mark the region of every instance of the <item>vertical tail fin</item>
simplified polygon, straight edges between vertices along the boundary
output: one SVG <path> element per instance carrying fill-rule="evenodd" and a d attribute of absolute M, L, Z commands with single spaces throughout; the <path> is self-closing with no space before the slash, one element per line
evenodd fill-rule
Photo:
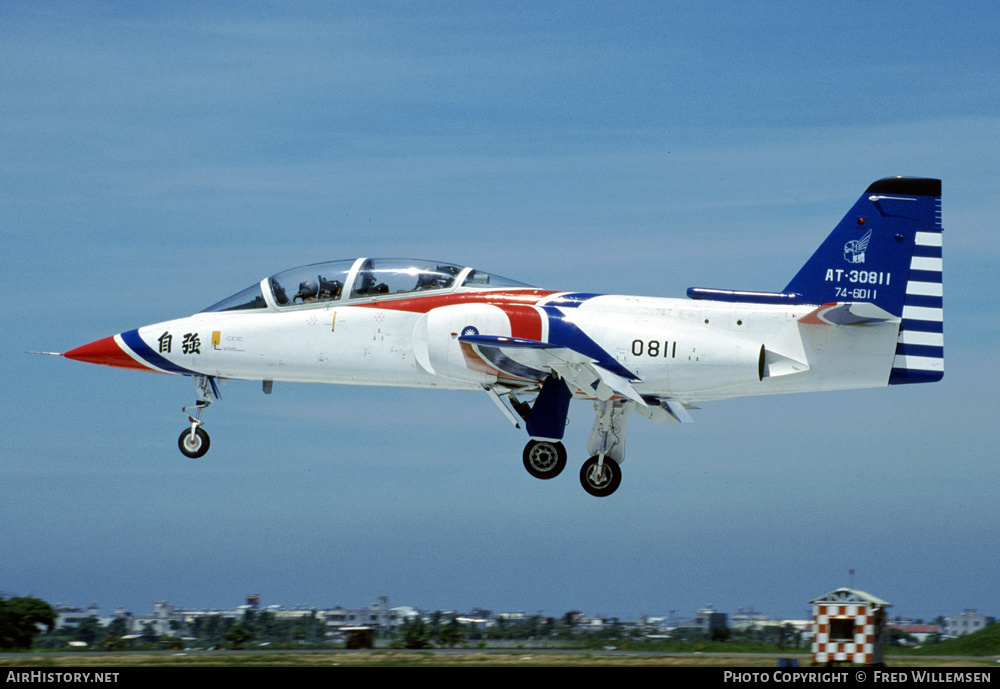
<path fill-rule="evenodd" d="M 937 381 L 943 376 L 943 350 L 941 182 L 935 179 L 897 177 L 879 180 L 871 185 L 784 290 L 800 303 L 869 302 L 902 319 L 896 352 L 889 381 L 893 384 Z"/>

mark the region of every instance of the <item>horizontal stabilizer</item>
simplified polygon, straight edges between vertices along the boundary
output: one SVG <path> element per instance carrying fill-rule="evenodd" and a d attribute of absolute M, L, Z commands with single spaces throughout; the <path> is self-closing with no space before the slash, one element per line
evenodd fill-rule
<path fill-rule="evenodd" d="M 857 302 L 853 303 L 838 303 L 824 304 L 798 319 L 800 323 L 808 324 L 849 326 L 866 325 L 873 325 L 893 321 L 898 323 L 898 318 L 874 304 L 865 302 Z"/>

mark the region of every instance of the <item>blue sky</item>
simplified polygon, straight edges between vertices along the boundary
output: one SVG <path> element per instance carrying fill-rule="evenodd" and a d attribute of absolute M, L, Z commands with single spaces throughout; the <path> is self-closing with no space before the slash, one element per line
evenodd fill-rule
<path fill-rule="evenodd" d="M 386 594 L 395 605 L 615 615 L 689 615 L 706 603 L 728 612 L 750 604 L 771 615 L 804 617 L 811 598 L 850 583 L 894 604 L 893 614 L 930 618 L 971 608 L 1000 616 L 997 493 L 997 209 L 1000 142 L 1000 10 L 993 4 L 832 3 L 822 8 L 787 2 L 734 10 L 731 3 L 20 3 L 0 7 L 0 231 L 4 270 L 4 433 L 0 443 L 0 592 L 145 612 L 160 598 L 187 607 L 228 607 L 257 592 L 268 605 L 360 606 Z M 571 469 L 552 483 L 531 480 L 519 463 L 525 437 L 502 418 L 485 395 L 279 384 L 268 397 L 253 383 L 232 382 L 206 416 L 214 447 L 202 461 L 185 460 L 175 446 L 195 390 L 189 381 L 27 355 L 26 350 L 62 351 L 120 331 L 194 312 L 276 271 L 307 263 L 366 255 L 424 257 L 471 265 L 546 288 L 681 297 L 688 286 L 773 290 L 782 288 L 869 183 L 896 174 L 942 178 L 945 235 L 946 377 L 938 384 L 841 393 L 741 400 L 704 405 L 691 426 L 661 426 L 633 419 L 622 488 L 605 501 L 587 497 L 575 477 L 591 421 L 588 405 L 574 407 L 567 436 Z"/>

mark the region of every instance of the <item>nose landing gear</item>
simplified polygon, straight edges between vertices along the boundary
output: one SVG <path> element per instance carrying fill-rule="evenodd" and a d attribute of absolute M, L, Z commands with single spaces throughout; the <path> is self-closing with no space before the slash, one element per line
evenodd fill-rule
<path fill-rule="evenodd" d="M 206 454 L 210 446 L 210 439 L 206 431 L 198 426 L 201 421 L 192 418 L 192 430 L 183 430 L 178 440 L 179 448 L 184 455 L 190 458 L 199 458 Z"/>
<path fill-rule="evenodd" d="M 221 399 L 214 377 L 208 376 L 196 376 L 195 380 L 198 393 L 198 399 L 195 405 L 183 407 L 181 411 L 187 415 L 190 423 L 190 428 L 183 431 L 178 439 L 178 445 L 181 452 L 189 458 L 200 458 L 208 452 L 210 445 L 210 438 L 206 431 L 201 427 L 204 422 L 200 419 L 202 410 L 208 407 L 216 399 Z M 188 412 L 192 409 L 197 410 L 193 416 Z"/>

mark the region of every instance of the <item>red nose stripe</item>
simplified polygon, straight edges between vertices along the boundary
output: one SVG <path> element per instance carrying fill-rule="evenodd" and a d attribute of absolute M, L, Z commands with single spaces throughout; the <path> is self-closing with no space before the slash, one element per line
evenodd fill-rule
<path fill-rule="evenodd" d="M 67 358 L 90 363 L 116 367 L 149 371 L 150 369 L 129 356 L 118 344 L 112 336 L 76 348 L 63 354 Z"/>

